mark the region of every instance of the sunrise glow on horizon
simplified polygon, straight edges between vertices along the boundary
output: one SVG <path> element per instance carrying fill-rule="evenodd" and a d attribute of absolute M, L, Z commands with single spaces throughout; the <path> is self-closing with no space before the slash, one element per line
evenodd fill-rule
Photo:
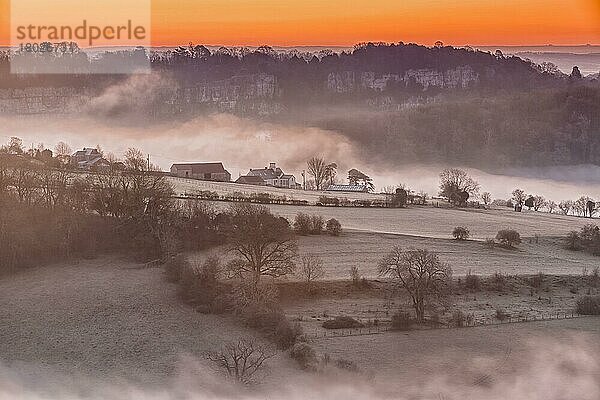
<path fill-rule="evenodd" d="M 409 1 L 387 0 L 356 1 L 332 0 L 328 1 L 310 0 L 295 2 L 268 0 L 215 0 L 205 1 L 183 0 L 153 0 L 152 13 L 152 45 L 157 46 L 174 46 L 191 42 L 212 45 L 239 46 L 256 46 L 266 44 L 274 46 L 349 46 L 363 41 L 412 42 L 431 45 L 438 40 L 450 45 L 557 45 L 600 44 L 600 0 L 577 0 L 569 2 L 558 0 L 534 0 L 526 2 L 514 0 L 498 1 L 479 0 L 442 1 L 436 0 Z M 9 44 L 9 0 L 0 0 L 0 45 Z M 47 10 L 50 18 L 54 12 L 61 12 L 56 5 L 53 10 Z"/>

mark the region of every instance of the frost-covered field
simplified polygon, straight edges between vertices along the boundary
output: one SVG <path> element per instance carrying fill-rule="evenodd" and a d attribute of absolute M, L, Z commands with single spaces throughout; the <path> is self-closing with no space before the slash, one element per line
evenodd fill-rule
<path fill-rule="evenodd" d="M 255 335 L 230 319 L 218 316 L 199 314 L 178 299 L 175 292 L 175 285 L 167 283 L 160 268 L 140 269 L 141 265 L 118 259 L 105 257 L 94 260 L 86 260 L 74 265 L 47 266 L 0 278 L 0 383 L 5 367 L 24 375 L 28 381 L 38 376 L 90 376 L 100 380 L 135 381 L 151 384 L 160 384 L 182 373 L 186 366 L 185 358 L 202 362 L 202 354 L 219 348 L 224 341 Z M 286 371 L 287 358 L 279 357 L 271 363 L 277 367 L 276 371 Z"/>
<path fill-rule="evenodd" d="M 177 195 L 184 196 L 192 196 L 203 191 L 213 191 L 223 196 L 235 193 L 242 193 L 248 196 L 259 193 L 267 193 L 273 196 L 285 197 L 289 200 L 303 200 L 307 201 L 311 204 L 315 204 L 319 201 L 319 197 L 323 195 L 342 199 L 345 198 L 350 201 L 357 200 L 385 200 L 386 196 L 381 194 L 365 193 L 338 193 L 322 191 L 321 192 L 279 188 L 268 186 L 261 186 L 242 184 L 238 184 L 230 182 L 220 182 L 206 181 L 174 177 L 168 177 L 169 181 L 172 185 Z"/>
<path fill-rule="evenodd" d="M 518 213 L 508 209 L 457 209 L 439 208 L 427 206 L 413 206 L 403 209 L 351 208 L 336 207 L 289 206 L 273 205 L 269 207 L 279 215 L 292 219 L 299 212 L 321 215 L 326 218 L 336 218 L 341 222 L 343 227 L 358 230 L 372 232 L 401 234 L 434 238 L 450 238 L 452 229 L 457 226 L 464 226 L 470 229 L 472 238 L 479 239 L 494 237 L 499 229 L 515 229 L 524 237 L 530 237 L 536 234 L 543 236 L 562 236 L 572 230 L 578 230 L 586 223 L 599 221 L 569 216 L 529 211 Z"/>
<path fill-rule="evenodd" d="M 470 269 L 474 274 L 491 275 L 496 273 L 511 274 L 535 274 L 539 272 L 550 274 L 581 274 L 585 271 L 590 272 L 599 264 L 600 258 L 587 253 L 565 250 L 564 238 L 568 232 L 579 229 L 586 223 L 598 223 L 598 219 L 581 218 L 547 213 L 525 212 L 519 213 L 503 209 L 454 209 L 414 206 L 404 209 L 385 209 L 270 205 L 270 209 L 276 214 L 288 218 L 291 222 L 298 213 L 319 214 L 326 219 L 335 218 L 341 222 L 344 231 L 340 237 L 323 236 L 299 236 L 299 249 L 301 253 L 319 254 L 323 260 L 326 272 L 325 279 L 348 279 L 350 267 L 358 267 L 362 275 L 369 278 L 377 278 L 377 263 L 393 246 L 424 248 L 437 252 L 442 260 L 450 264 L 455 275 L 465 275 Z M 513 250 L 508 250 L 497 247 L 490 250 L 485 244 L 485 238 L 494 238 L 500 229 L 516 229 L 521 235 L 523 243 Z M 471 231 L 471 240 L 459 242 L 452 239 L 452 229 L 457 226 L 465 226 Z M 214 202 L 215 207 L 227 207 L 228 203 Z"/>
<path fill-rule="evenodd" d="M 540 237 L 537 243 L 528 239 L 515 250 L 507 250 L 500 248 L 489 249 L 484 243 L 476 241 L 459 242 L 449 239 L 441 239 L 413 236 L 356 232 L 349 231 L 339 237 L 319 236 L 302 237 L 299 242 L 299 252 L 317 254 L 323 259 L 327 279 L 349 279 L 349 269 L 356 265 L 362 275 L 369 278 L 376 278 L 378 273 L 377 264 L 385 252 L 390 251 L 393 246 L 424 248 L 437 252 L 442 260 L 450 264 L 455 275 L 465 275 L 469 271 L 481 275 L 492 275 L 496 273 L 509 274 L 534 274 L 541 272 L 548 274 L 582 274 L 585 268 L 589 274 L 598 265 L 600 258 L 581 252 L 574 252 L 566 250 L 561 239 L 557 238 Z"/>
<path fill-rule="evenodd" d="M 534 274 L 541 271 L 550 274 L 581 274 L 585 269 L 590 273 L 598 264 L 599 258 L 585 253 L 565 250 L 563 239 L 570 230 L 578 230 L 586 223 L 599 221 L 553 214 L 529 212 L 518 213 L 508 210 L 467 210 L 426 207 L 413 207 L 405 209 L 386 209 L 271 206 L 273 212 L 291 219 L 299 212 L 319 214 L 326 218 L 337 218 L 346 230 L 341 237 L 320 236 L 300 238 L 300 248 L 302 252 L 319 254 L 323 259 L 329 279 L 348 279 L 350 267 L 357 266 L 363 275 L 372 278 L 377 276 L 377 263 L 384 253 L 390 250 L 393 246 L 425 248 L 439 253 L 442 259 L 450 264 L 456 275 L 464 275 L 470 270 L 476 274 L 491 275 L 497 272 L 507 274 Z M 494 238 L 499 229 L 516 229 L 521 235 L 523 242 L 516 250 L 506 250 L 498 247 L 491 249 L 485 246 L 484 238 Z M 458 242 L 452 239 L 451 232 L 455 226 L 465 226 L 470 230 L 473 240 Z"/>
<path fill-rule="evenodd" d="M 174 286 L 165 282 L 161 269 L 140 269 L 140 265 L 111 257 L 104 257 L 69 265 L 47 266 L 0 278 L 0 399 L 75 399 L 110 398 L 120 399 L 241 398 L 228 383 L 207 375 L 201 356 L 203 352 L 217 349 L 225 341 L 244 336 L 257 336 L 257 332 L 245 329 L 229 317 L 200 314 L 177 300 Z M 539 392 L 556 379 L 569 378 L 564 387 L 579 390 L 574 398 L 595 399 L 598 392 L 597 340 L 600 328 L 597 318 L 582 318 L 574 320 L 433 331 L 393 332 L 376 335 L 311 340 L 311 344 L 319 353 L 356 362 L 363 374 L 346 381 L 340 376 L 323 376 L 303 373 L 282 352 L 270 362 L 264 383 L 244 398 L 254 399 L 355 398 L 381 399 L 405 395 L 410 399 L 412 393 L 433 394 L 430 398 L 454 398 L 446 395 L 483 390 L 480 396 L 459 398 L 523 399 L 564 398 L 570 397 L 540 397 Z M 527 376 L 527 381 L 517 384 L 512 380 Z"/>

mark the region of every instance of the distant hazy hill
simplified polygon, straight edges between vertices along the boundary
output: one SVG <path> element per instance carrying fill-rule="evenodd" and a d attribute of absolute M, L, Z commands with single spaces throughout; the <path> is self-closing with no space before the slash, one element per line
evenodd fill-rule
<path fill-rule="evenodd" d="M 600 48 L 597 53 L 592 53 L 579 54 L 571 53 L 554 53 L 546 52 L 542 53 L 534 52 L 519 52 L 515 54 L 524 59 L 529 59 L 536 63 L 550 62 L 556 65 L 564 73 L 570 74 L 574 66 L 577 66 L 583 75 L 597 74 L 600 70 Z"/>

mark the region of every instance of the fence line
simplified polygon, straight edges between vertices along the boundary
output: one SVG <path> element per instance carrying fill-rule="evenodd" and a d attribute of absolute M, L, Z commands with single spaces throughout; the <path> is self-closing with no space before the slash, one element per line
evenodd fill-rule
<path fill-rule="evenodd" d="M 450 324 L 424 325 L 414 330 L 459 329 L 512 324 L 532 322 L 537 322 L 557 320 L 565 320 L 589 317 L 594 317 L 589 315 L 582 315 L 575 313 L 553 313 L 551 314 L 543 315 L 539 317 L 535 316 L 531 317 L 527 316 L 521 317 L 507 318 L 503 321 L 498 320 L 482 321 L 476 321 L 459 326 Z M 394 328 L 388 325 L 382 326 L 372 326 L 360 328 L 335 329 L 316 331 L 305 335 L 309 338 L 330 338 L 371 335 L 382 334 L 387 332 L 402 331 Z"/>

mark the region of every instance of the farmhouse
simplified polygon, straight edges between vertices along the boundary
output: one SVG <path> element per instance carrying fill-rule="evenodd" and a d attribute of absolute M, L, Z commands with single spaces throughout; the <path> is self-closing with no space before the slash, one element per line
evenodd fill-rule
<path fill-rule="evenodd" d="M 250 169 L 250 170 L 247 176 L 256 176 L 261 178 L 265 181 L 268 186 L 280 187 L 285 188 L 296 188 L 296 181 L 294 175 L 285 174 L 280 168 L 276 166 L 276 163 L 272 162 L 269 166 L 262 169 Z"/>
<path fill-rule="evenodd" d="M 368 187 L 365 185 L 345 185 L 338 184 L 334 185 L 330 185 L 326 190 L 326 191 L 337 192 L 346 192 L 351 193 L 364 192 L 368 192 Z"/>
<path fill-rule="evenodd" d="M 245 176 L 241 176 L 234 182 L 240 184 L 245 184 L 261 186 L 266 186 L 267 184 L 264 179 L 259 176 L 252 176 L 249 175 Z"/>
<path fill-rule="evenodd" d="M 80 169 L 89 170 L 93 170 L 109 168 L 111 167 L 111 163 L 103 158 L 102 154 L 97 149 L 93 148 L 85 148 L 82 150 L 78 150 L 71 156 L 70 160 L 71 164 Z"/>
<path fill-rule="evenodd" d="M 221 162 L 216 162 L 214 163 L 197 163 L 177 164 L 173 164 L 170 170 L 171 174 L 174 176 L 185 178 L 192 178 L 196 179 L 227 182 L 231 181 L 231 174 L 226 170 Z"/>

